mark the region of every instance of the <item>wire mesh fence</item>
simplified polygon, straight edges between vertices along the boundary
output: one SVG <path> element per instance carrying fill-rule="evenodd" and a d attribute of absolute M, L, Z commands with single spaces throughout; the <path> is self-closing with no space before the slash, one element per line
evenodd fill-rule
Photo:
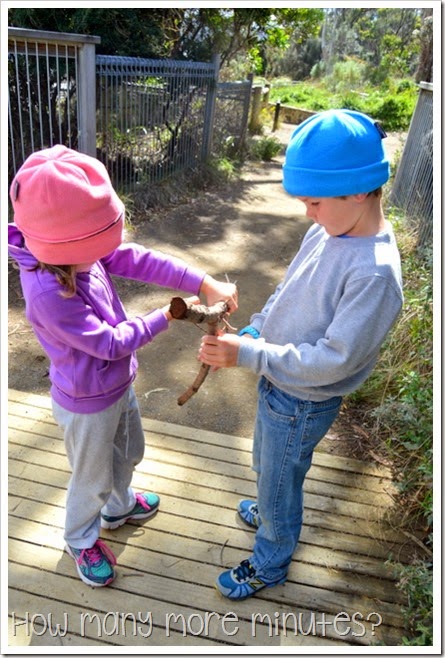
<path fill-rule="evenodd" d="M 207 157 L 211 127 L 210 122 L 216 89 L 217 65 L 210 63 L 179 62 L 166 60 L 145 60 L 139 58 L 96 56 L 98 113 L 97 118 L 97 136 L 98 156 L 105 164 L 116 186 L 134 188 L 166 177 L 181 168 L 193 166 Z"/>
<path fill-rule="evenodd" d="M 25 40 L 15 37 L 9 41 L 8 66 L 8 117 L 9 129 L 8 152 L 8 172 L 10 180 L 21 164 L 32 152 L 61 143 L 73 148 L 78 147 L 78 116 L 77 95 L 78 81 L 77 58 L 77 44 L 65 44 Z"/>
<path fill-rule="evenodd" d="M 213 154 L 224 155 L 239 149 L 245 136 L 250 99 L 251 82 L 218 84 L 219 58 L 210 63 L 161 60 L 95 55 L 94 44 L 100 41 L 97 37 L 8 28 L 9 141 L 9 164 L 8 177 L 10 182 L 23 161 L 34 151 L 60 143 L 96 156 L 103 161 L 116 188 L 131 191 L 172 175 L 176 171 L 197 166 Z"/>
<path fill-rule="evenodd" d="M 248 81 L 219 83 L 218 82 L 212 141 L 212 150 L 215 154 L 223 156 L 227 155 L 238 154 L 243 147 L 246 137 L 252 90 L 252 77 Z"/>

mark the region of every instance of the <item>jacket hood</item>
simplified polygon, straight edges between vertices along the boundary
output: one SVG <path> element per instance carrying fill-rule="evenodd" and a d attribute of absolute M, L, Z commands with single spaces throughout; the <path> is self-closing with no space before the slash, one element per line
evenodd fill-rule
<path fill-rule="evenodd" d="M 19 265 L 28 268 L 33 267 L 38 262 L 31 252 L 27 248 L 25 245 L 24 237 L 22 233 L 15 223 L 8 223 L 8 250 L 9 256 L 13 258 Z"/>

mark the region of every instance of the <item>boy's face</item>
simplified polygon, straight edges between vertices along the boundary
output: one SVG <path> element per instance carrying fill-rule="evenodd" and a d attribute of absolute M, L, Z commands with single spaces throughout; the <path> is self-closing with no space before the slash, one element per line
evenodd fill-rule
<path fill-rule="evenodd" d="M 327 233 L 332 236 L 348 235 L 355 236 L 361 236 L 365 227 L 364 223 L 365 209 L 364 201 L 367 197 L 367 194 L 359 194 L 343 197 L 296 197 L 306 205 L 306 216 L 312 219 L 318 224 L 324 227 Z"/>

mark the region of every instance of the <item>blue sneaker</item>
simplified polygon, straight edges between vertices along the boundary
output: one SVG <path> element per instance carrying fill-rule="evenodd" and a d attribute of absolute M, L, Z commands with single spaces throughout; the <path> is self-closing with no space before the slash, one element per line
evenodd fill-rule
<path fill-rule="evenodd" d="M 131 519 L 145 519 L 154 515 L 159 508 L 160 500 L 159 496 L 153 493 L 145 492 L 145 493 L 136 493 L 136 503 L 132 510 L 126 514 L 118 516 L 110 516 L 103 514 L 101 516 L 101 527 L 105 529 L 113 530 L 121 526 Z"/>
<path fill-rule="evenodd" d="M 224 572 L 219 576 L 216 582 L 216 587 L 223 596 L 233 600 L 241 600 L 249 597 L 255 594 L 262 589 L 284 583 L 286 580 L 286 576 L 276 581 L 272 581 L 257 575 L 255 570 L 250 563 L 248 559 L 242 561 L 238 567 Z"/>
<path fill-rule="evenodd" d="M 258 507 L 256 501 L 252 500 L 242 500 L 239 504 L 237 510 L 239 515 L 244 522 L 251 527 L 258 528 L 261 524 L 261 520 L 259 516 Z"/>
<path fill-rule="evenodd" d="M 78 573 L 83 582 L 94 587 L 99 587 L 109 585 L 115 578 L 114 566 L 116 563 L 116 559 L 113 553 L 102 540 L 98 539 L 92 548 L 84 549 L 78 549 L 67 545 L 66 549 L 69 555 L 75 560 Z"/>

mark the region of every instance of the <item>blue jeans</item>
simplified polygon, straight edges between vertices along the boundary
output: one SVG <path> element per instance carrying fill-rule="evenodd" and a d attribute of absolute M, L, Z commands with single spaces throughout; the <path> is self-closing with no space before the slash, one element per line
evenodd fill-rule
<path fill-rule="evenodd" d="M 300 535 L 303 515 L 303 482 L 311 464 L 314 449 L 329 429 L 338 414 L 342 398 L 336 397 L 320 402 L 305 401 L 289 395 L 276 387 L 263 377 L 258 384 L 259 395 L 253 449 L 253 470 L 257 473 L 258 507 L 261 524 L 256 533 L 251 564 L 261 575 L 272 580 L 277 580 L 285 577 Z"/>

